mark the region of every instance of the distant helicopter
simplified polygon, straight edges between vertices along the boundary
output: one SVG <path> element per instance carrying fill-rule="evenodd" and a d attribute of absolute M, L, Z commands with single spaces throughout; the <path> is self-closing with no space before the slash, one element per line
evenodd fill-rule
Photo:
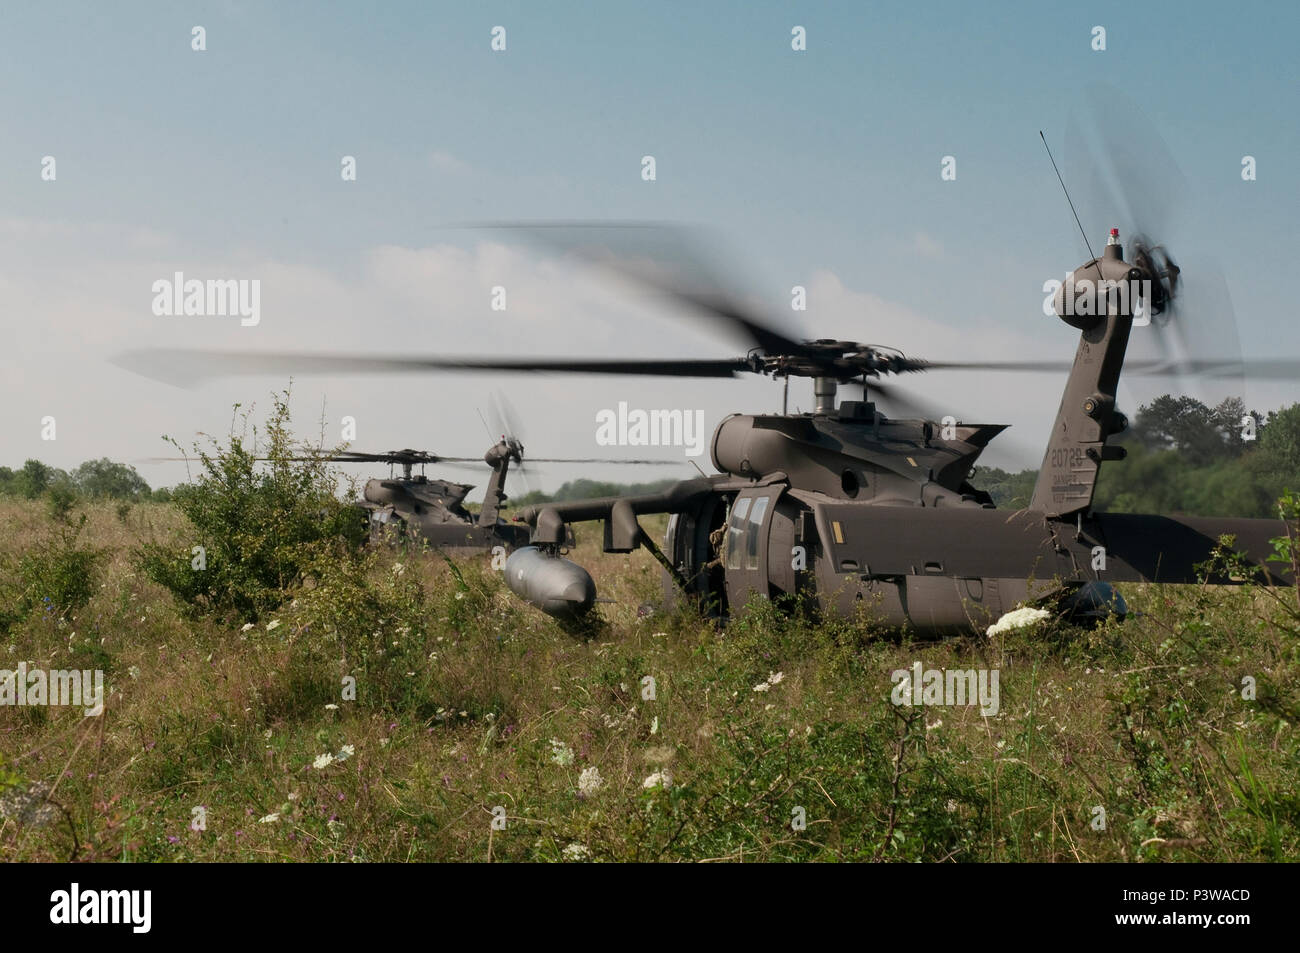
<path fill-rule="evenodd" d="M 422 469 L 429 464 L 468 462 L 468 458 L 441 457 L 431 452 L 408 449 L 378 453 L 346 451 L 314 458 L 345 463 L 384 463 L 402 468 L 401 477 L 373 478 L 366 482 L 361 500 L 354 504 L 363 512 L 372 542 L 415 541 L 451 553 L 488 550 L 503 545 L 508 552 L 527 543 L 527 528 L 521 524 L 508 522 L 498 515 L 507 497 L 504 487 L 511 463 L 522 463 L 523 444 L 503 436 L 481 459 L 493 469 L 478 515 L 468 511 L 463 502 L 474 485 L 427 477 Z M 419 474 L 412 473 L 415 466 L 422 468 Z"/>
<path fill-rule="evenodd" d="M 414 475 L 413 468 L 442 463 L 461 465 L 474 462 L 474 458 L 440 456 L 430 452 L 408 449 L 378 453 L 343 451 L 311 458 L 346 463 L 383 463 L 402 467 L 401 477 L 369 478 L 363 490 L 363 499 L 354 504 L 364 513 L 372 542 L 416 541 L 451 554 L 491 550 L 502 545 L 508 553 L 528 542 L 529 528 L 520 521 L 509 522 L 500 515 L 506 501 L 505 482 L 512 463 L 522 467 L 525 447 L 518 439 L 504 434 L 481 458 L 493 470 L 477 515 L 466 508 L 463 502 L 475 485 L 428 478 L 423 472 Z M 579 458 L 529 458 L 533 463 L 671 465 L 676 461 Z M 566 545 L 574 545 L 572 531 L 567 534 Z"/>

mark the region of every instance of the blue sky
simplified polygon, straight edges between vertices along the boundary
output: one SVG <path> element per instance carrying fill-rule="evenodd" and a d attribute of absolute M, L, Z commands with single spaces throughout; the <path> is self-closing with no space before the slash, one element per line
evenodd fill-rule
<path fill-rule="evenodd" d="M 626 315 L 618 298 L 567 296 L 578 277 L 550 272 L 520 251 L 502 255 L 449 223 L 510 219 L 651 219 L 708 224 L 724 243 L 744 292 L 786 314 L 792 284 L 819 289 L 797 321 L 808 334 L 903 345 L 928 357 L 1072 356 L 1077 335 L 1041 313 L 1041 283 L 1078 265 L 1083 247 L 1037 135 L 1042 128 L 1060 161 L 1067 114 L 1089 84 L 1107 80 L 1137 99 L 1190 182 L 1192 199 L 1177 254 L 1216 262 L 1228 279 L 1245 354 L 1300 354 L 1300 332 L 1282 293 L 1296 258 L 1298 108 L 1296 4 L 632 3 L 227 3 L 38 4 L 7 10 L 0 38 L 0 280 L 15 344 L 4 357 L 3 463 L 34 456 L 66 466 L 91 456 L 136 457 L 162 452 L 156 436 L 223 429 L 231 401 L 265 393 L 277 380 L 225 381 L 185 392 L 130 378 L 102 361 L 105 351 L 142 346 L 292 347 L 475 354 L 492 351 L 731 355 L 735 346 L 670 315 Z M 444 418 L 447 406 L 473 407 L 477 393 L 500 389 L 526 416 L 536 454 L 591 453 L 591 412 L 620 400 L 666 403 L 660 383 L 454 376 L 429 380 L 309 379 L 295 386 L 305 414 L 353 410 L 365 422 L 357 447 L 418 445 L 468 455 L 486 441 L 479 421 Z M 262 277 L 265 311 L 257 330 L 214 319 L 181 328 L 149 314 L 149 281 L 180 269 L 206 277 Z M 1040 445 L 1063 381 L 929 375 L 938 401 L 964 418 L 1010 422 L 1029 445 Z M 711 425 L 727 411 L 777 409 L 776 384 L 752 382 L 671 383 L 671 406 L 704 407 Z M 501 283 L 537 292 L 506 318 L 489 313 L 479 285 Z M 1262 410 L 1297 398 L 1292 387 L 1251 383 L 1247 399 Z M 1093 242 L 1104 240 L 1107 212 L 1081 206 Z M 57 415 L 60 439 L 40 441 L 38 419 Z M 340 181 L 340 156 L 357 156 L 357 182 Z M 1256 156 L 1259 181 L 1241 182 L 1240 160 Z M 940 181 L 941 156 L 957 157 L 957 181 Z M 57 182 L 39 180 L 43 155 L 58 159 Z M 640 180 L 643 154 L 657 157 L 657 182 Z M 491 52 L 489 30 L 506 27 L 508 51 Z M 808 51 L 790 50 L 790 28 L 806 27 Z M 190 50 L 190 28 L 206 27 L 207 51 Z M 1106 52 L 1089 49 L 1093 25 L 1107 28 Z M 555 468 L 539 478 L 550 486 L 577 473 Z M 153 483 L 174 481 L 175 472 L 141 469 Z"/>

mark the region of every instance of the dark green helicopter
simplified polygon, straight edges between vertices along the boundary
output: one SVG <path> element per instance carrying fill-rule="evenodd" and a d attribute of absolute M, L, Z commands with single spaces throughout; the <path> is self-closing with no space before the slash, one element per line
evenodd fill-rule
<path fill-rule="evenodd" d="M 384 463 L 403 469 L 400 476 L 367 479 L 361 500 L 354 504 L 363 512 L 372 542 L 414 541 L 453 554 L 475 551 L 491 551 L 502 546 L 507 553 L 528 543 L 529 529 L 522 521 L 507 521 L 501 515 L 508 496 L 504 489 L 512 464 L 521 469 L 525 459 L 522 441 L 505 434 L 480 459 L 492 469 L 478 513 L 471 512 L 463 503 L 475 485 L 428 477 L 423 469 L 430 464 L 466 465 L 478 462 L 476 458 L 440 456 L 431 452 L 407 449 L 377 453 L 346 451 L 319 454 L 306 459 L 351 463 Z M 660 465 L 673 462 L 657 460 L 608 460 L 593 458 L 529 458 L 532 463 Z M 571 532 L 566 542 L 573 544 Z"/>
<path fill-rule="evenodd" d="M 483 551 L 502 545 L 509 551 L 526 544 L 528 534 L 524 526 L 501 519 L 500 512 L 506 498 L 505 483 L 511 464 L 522 464 L 523 446 L 519 441 L 503 437 L 482 458 L 491 470 L 484 498 L 477 515 L 463 505 L 474 485 L 425 476 L 424 469 L 429 464 L 470 462 L 470 458 L 442 457 L 430 452 L 407 449 L 378 453 L 344 451 L 316 458 L 345 463 L 387 463 L 391 467 L 401 466 L 401 475 L 368 479 L 361 500 L 354 504 L 363 512 L 372 541 L 416 541 L 454 554 L 466 550 Z"/>

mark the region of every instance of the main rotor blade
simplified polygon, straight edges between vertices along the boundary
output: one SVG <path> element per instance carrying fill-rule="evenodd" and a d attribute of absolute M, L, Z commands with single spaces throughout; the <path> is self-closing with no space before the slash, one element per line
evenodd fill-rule
<path fill-rule="evenodd" d="M 405 461 L 399 459 L 395 460 L 384 454 L 363 454 L 355 456 L 330 454 L 301 455 L 279 458 L 259 456 L 251 458 L 260 462 L 270 462 L 277 459 L 281 459 L 287 462 L 334 462 L 358 464 L 363 463 L 382 463 L 399 464 Z M 410 461 L 413 466 L 426 466 L 448 464 L 475 464 L 487 466 L 481 457 L 440 457 Z M 164 456 L 135 458 L 134 462 L 145 464 L 172 462 L 198 462 L 200 458 L 196 455 L 191 457 L 168 457 Z"/>
<path fill-rule="evenodd" d="M 906 419 L 910 418 L 935 421 L 942 420 L 944 413 L 895 384 L 883 385 L 872 380 L 866 386 L 864 395 L 871 400 L 889 417 L 895 419 Z"/>
<path fill-rule="evenodd" d="M 652 466 L 684 466 L 689 461 L 680 459 L 577 458 L 530 458 L 528 463 L 623 465 Z M 388 456 L 380 454 L 363 454 L 356 456 L 326 454 L 320 455 L 287 457 L 282 459 L 294 462 L 306 462 L 321 461 L 351 463 L 385 463 L 392 462 Z M 413 465 L 423 466 L 456 465 L 488 467 L 482 457 L 447 457 L 439 456 L 430 460 L 414 461 Z M 157 457 L 136 458 L 131 462 L 143 464 L 174 462 L 197 462 L 199 457 Z M 258 456 L 253 459 L 266 462 L 272 458 Z"/>
<path fill-rule="evenodd" d="M 476 227 L 506 231 L 531 241 L 570 254 L 639 283 L 667 297 L 704 313 L 721 329 L 739 332 L 747 342 L 771 355 L 802 353 L 802 344 L 741 303 L 718 274 L 698 230 L 664 223 L 644 222 L 573 222 L 545 222 L 485 223 Z"/>
<path fill-rule="evenodd" d="M 1226 359 L 1220 360 L 1210 359 L 1186 360 L 1174 358 L 1169 360 L 1144 359 L 1125 363 L 1123 373 L 1127 376 L 1131 375 L 1156 377 L 1198 375 L 1208 378 L 1232 378 L 1244 373 L 1247 378 L 1292 380 L 1300 376 L 1300 359 L 1276 359 L 1248 358 L 1240 360 Z M 1070 361 L 925 361 L 927 370 L 987 370 L 1017 372 L 1068 372 L 1073 366 Z"/>
<path fill-rule="evenodd" d="M 444 358 L 389 355 L 374 356 L 295 352 L 243 352 L 172 349 L 142 349 L 122 352 L 109 359 L 118 366 L 141 375 L 178 386 L 186 386 L 200 380 L 219 376 L 298 373 L 314 374 L 415 373 L 439 370 L 551 372 L 684 377 L 731 377 L 754 368 L 744 358 L 722 359 L 609 360 L 593 358 L 530 358 L 510 359 L 483 357 Z"/>
<path fill-rule="evenodd" d="M 527 463 L 532 464 L 544 463 L 565 464 L 635 465 L 641 466 L 648 465 L 685 465 L 689 462 L 684 459 L 630 459 L 608 458 L 548 458 L 526 457 Z"/>

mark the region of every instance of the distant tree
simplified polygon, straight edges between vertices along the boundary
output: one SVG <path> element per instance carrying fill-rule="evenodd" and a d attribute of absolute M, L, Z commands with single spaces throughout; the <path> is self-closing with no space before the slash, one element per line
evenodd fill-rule
<path fill-rule="evenodd" d="M 1037 476 L 1037 470 L 1028 469 L 1014 473 L 991 467 L 977 467 L 969 480 L 972 486 L 989 493 L 997 507 L 1011 509 L 1018 509 L 1027 507 L 1031 499 Z"/>
<path fill-rule="evenodd" d="M 12 495 L 18 492 L 16 484 L 17 474 L 11 468 L 0 466 L 0 495 Z"/>
<path fill-rule="evenodd" d="M 35 459 L 28 459 L 21 470 L 16 474 L 15 485 L 18 493 L 28 499 L 34 499 L 38 497 L 55 481 L 56 471 L 52 468 Z"/>
<path fill-rule="evenodd" d="M 1150 450 L 1175 450 L 1194 465 L 1204 465 L 1216 460 L 1239 456 L 1247 446 L 1241 435 L 1241 421 L 1245 413 L 1245 405 L 1239 398 L 1227 398 L 1213 409 L 1192 397 L 1164 395 L 1146 405 L 1141 405 L 1131 424 L 1130 431 L 1121 438 L 1121 442 L 1139 444 Z"/>
<path fill-rule="evenodd" d="M 150 489 L 146 481 L 131 467 L 125 464 L 112 462 L 107 458 L 83 462 L 71 474 L 72 482 L 81 493 L 92 498 L 109 498 L 135 501 L 149 496 Z"/>
<path fill-rule="evenodd" d="M 1288 407 L 1269 413 L 1258 433 L 1259 450 L 1269 465 L 1296 485 L 1300 487 L 1300 404 L 1294 404 Z"/>

